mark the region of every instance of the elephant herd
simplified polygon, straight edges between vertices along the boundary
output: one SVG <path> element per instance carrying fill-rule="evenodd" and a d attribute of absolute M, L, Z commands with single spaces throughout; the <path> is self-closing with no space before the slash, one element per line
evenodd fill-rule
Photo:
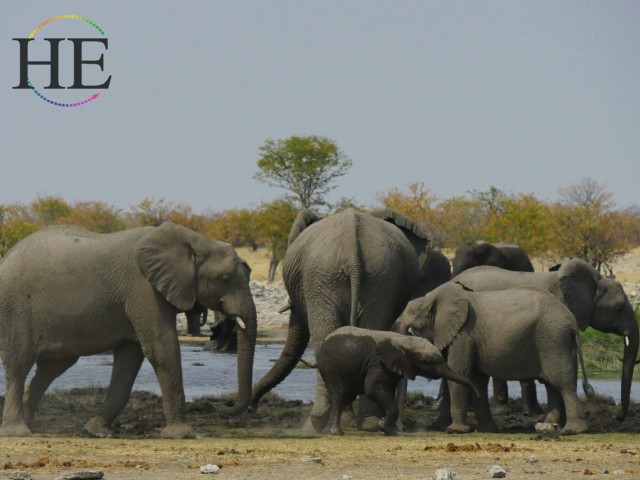
<path fill-rule="evenodd" d="M 473 392 L 478 431 L 498 431 L 488 404 L 488 377 L 494 377 L 494 402 L 506 402 L 506 380 L 521 380 L 527 411 L 540 412 L 532 381 L 541 381 L 548 391 L 544 422 L 563 424 L 563 434 L 583 433 L 588 429 L 577 394 L 578 359 L 581 355 L 579 331 L 589 327 L 623 336 L 625 343 L 621 385 L 621 419 L 627 415 L 639 340 L 635 314 L 619 282 L 601 277 L 587 262 L 567 258 L 555 271 L 535 273 L 526 253 L 515 245 L 479 242 L 459 248 L 453 261 L 453 279 L 449 260 L 432 246 L 423 229 L 410 219 L 388 208 L 365 213 L 350 208 L 324 218 L 308 210 L 300 212 L 290 231 L 287 253 L 282 262 L 284 283 L 290 297 L 288 333 L 283 351 L 270 370 L 253 385 L 252 372 L 258 318 L 249 285 L 250 269 L 230 245 L 209 239 L 186 228 L 169 223 L 108 234 L 97 234 L 69 226 L 46 227 L 18 243 L 0 262 L 0 353 L 7 384 L 0 434 L 4 436 L 30 435 L 38 405 L 49 385 L 83 356 L 113 350 L 112 378 L 100 410 L 84 427 L 90 435 L 109 436 L 111 424 L 126 404 L 143 358 L 150 360 L 160 384 L 166 425 L 160 435 L 171 438 L 194 437 L 194 430 L 187 424 L 175 315 L 183 310 L 196 318 L 208 308 L 234 319 L 237 333 L 238 398 L 221 413 L 232 415 L 258 408 L 260 399 L 289 375 L 310 343 L 317 357 L 316 397 L 305 428 L 339 435 L 341 411 L 360 395 L 359 407 L 375 413 L 385 434 L 394 434 L 399 413 L 396 391 L 403 378 L 443 378 L 440 423 L 451 434 L 472 431 L 467 416 L 469 393 Z M 27 387 L 26 379 L 34 364 L 37 370 Z"/>

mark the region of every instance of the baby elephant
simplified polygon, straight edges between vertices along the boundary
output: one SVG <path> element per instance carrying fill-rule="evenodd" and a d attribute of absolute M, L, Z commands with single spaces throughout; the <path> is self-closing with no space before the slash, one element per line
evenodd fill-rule
<path fill-rule="evenodd" d="M 343 408 L 351 404 L 359 394 L 364 394 L 385 412 L 385 416 L 380 422 L 381 429 L 387 435 L 397 435 L 396 424 L 399 412 L 395 399 L 396 386 L 403 375 L 412 380 L 418 375 L 429 378 L 445 378 L 469 387 L 479 396 L 478 390 L 471 381 L 451 370 L 440 352 L 427 340 L 419 337 L 407 336 L 392 332 L 371 330 L 347 326 L 336 330 L 325 339 L 316 356 L 318 370 L 326 386 L 331 404 L 329 415 L 329 430 L 332 435 L 343 435 L 340 423 Z M 311 420 L 316 431 L 321 432 L 325 426 L 326 416 L 312 416 Z"/>

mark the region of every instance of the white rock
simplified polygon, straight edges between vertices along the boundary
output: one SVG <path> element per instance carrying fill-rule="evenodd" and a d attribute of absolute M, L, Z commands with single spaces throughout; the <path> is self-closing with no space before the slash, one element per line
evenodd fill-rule
<path fill-rule="evenodd" d="M 546 438 L 560 438 L 560 426 L 556 423 L 542 423 L 540 422 L 535 424 L 535 431 L 539 434 Z"/>
<path fill-rule="evenodd" d="M 505 478 L 506 476 L 506 472 L 501 466 L 497 465 L 492 465 L 489 470 L 490 479 L 491 478 Z"/>
<path fill-rule="evenodd" d="M 460 478 L 456 472 L 446 469 L 442 468 L 435 470 L 435 479 L 437 480 L 441 480 L 460 479 Z"/>
<path fill-rule="evenodd" d="M 624 473 L 625 472 L 621 469 L 617 469 L 613 471 L 613 474 L 616 475 L 623 475 Z"/>
<path fill-rule="evenodd" d="M 532 455 L 525 459 L 526 464 L 527 463 L 534 464 L 538 462 L 538 458 Z"/>
<path fill-rule="evenodd" d="M 300 458 L 300 461 L 304 463 L 322 463 L 322 458 L 318 457 L 311 457 L 305 456 Z"/>
<path fill-rule="evenodd" d="M 56 478 L 56 480 L 98 480 L 104 478 L 104 472 L 100 471 L 80 471 L 78 472 L 73 472 L 61 475 Z"/>
<path fill-rule="evenodd" d="M 208 464 L 200 467 L 200 473 L 203 474 L 218 474 L 220 471 L 220 467 L 214 464 Z"/>

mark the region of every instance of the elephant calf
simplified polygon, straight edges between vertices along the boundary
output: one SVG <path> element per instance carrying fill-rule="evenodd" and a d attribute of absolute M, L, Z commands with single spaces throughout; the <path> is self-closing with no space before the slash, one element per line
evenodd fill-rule
<path fill-rule="evenodd" d="M 379 424 L 385 435 L 397 435 L 396 424 L 399 412 L 395 399 L 395 393 L 398 382 L 404 376 L 413 380 L 417 375 L 429 378 L 439 378 L 443 377 L 471 388 L 478 394 L 478 390 L 471 381 L 450 369 L 442 355 L 432 344 L 423 338 L 407 336 L 392 332 L 370 330 L 347 326 L 338 329 L 327 337 L 317 353 L 317 367 L 327 389 L 330 401 L 329 420 L 330 434 L 343 435 L 340 424 L 343 408 L 351 404 L 359 394 L 363 394 L 378 405 L 386 414 Z M 320 414 L 312 414 L 311 420 L 316 431 L 321 432 L 327 423 L 327 411 Z"/>

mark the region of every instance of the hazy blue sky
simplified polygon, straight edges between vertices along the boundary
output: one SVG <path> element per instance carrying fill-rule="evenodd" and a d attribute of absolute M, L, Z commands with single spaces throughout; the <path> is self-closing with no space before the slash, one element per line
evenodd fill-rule
<path fill-rule="evenodd" d="M 530 192 L 542 199 L 555 200 L 559 189 L 590 175 L 604 184 L 620 207 L 640 203 L 640 1 L 633 1 L 259 1 L 173 1 L 6 1 L 0 9 L 0 110 L 0 203 L 31 201 L 38 196 L 57 195 L 69 201 L 101 200 L 126 210 L 148 196 L 190 204 L 196 212 L 255 205 L 284 193 L 254 180 L 259 146 L 267 139 L 314 134 L 333 138 L 354 163 L 350 173 L 341 179 L 331 199 L 345 196 L 369 206 L 377 193 L 419 181 L 442 198 L 496 186 L 510 193 Z M 94 102 L 74 109 L 49 106 L 30 91 L 12 89 L 19 81 L 19 47 L 12 37 L 26 37 L 41 21 L 67 12 L 91 19 L 105 31 L 110 47 L 105 53 L 105 75 L 94 66 L 85 67 L 87 79 L 112 77 L 111 86 Z M 56 21 L 39 30 L 30 53 L 32 61 L 49 57 L 43 37 L 92 36 L 97 33 L 81 21 Z M 48 79 L 48 67 L 32 66 L 29 74 L 43 86 Z M 61 48 L 63 80 L 68 80 L 72 50 Z M 78 93 L 48 91 L 51 97 L 67 100 Z"/>

